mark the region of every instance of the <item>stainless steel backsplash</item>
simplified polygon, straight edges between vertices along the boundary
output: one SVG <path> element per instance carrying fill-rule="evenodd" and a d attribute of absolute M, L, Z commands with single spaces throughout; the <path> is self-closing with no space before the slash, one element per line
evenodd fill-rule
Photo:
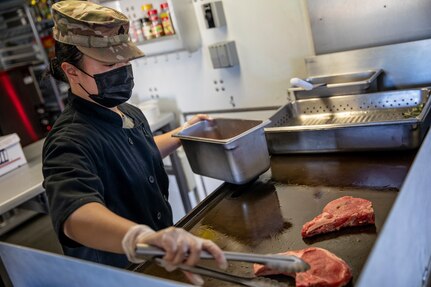
<path fill-rule="evenodd" d="M 431 7 L 431 1 L 426 0 L 333 0 L 307 0 L 309 14 L 316 55 L 351 50 L 421 40 L 431 38 L 431 19 L 430 15 Z"/>
<path fill-rule="evenodd" d="M 431 38 L 426 40 L 414 41 L 405 43 L 388 45 L 377 47 L 353 50 L 328 54 L 314 56 L 305 59 L 307 71 L 309 76 L 332 74 L 367 70 L 381 68 L 384 72 L 380 86 L 382 90 L 398 89 L 431 86 Z"/>

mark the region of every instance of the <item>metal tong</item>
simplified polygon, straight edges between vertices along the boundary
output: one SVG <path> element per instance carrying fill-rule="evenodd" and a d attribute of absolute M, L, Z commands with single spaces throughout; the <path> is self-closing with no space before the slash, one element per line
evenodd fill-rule
<path fill-rule="evenodd" d="M 183 264 L 181 264 L 176 267 L 183 271 L 191 272 L 192 273 L 210 277 L 220 280 L 241 285 L 245 286 L 254 287 L 288 287 L 288 285 L 284 283 L 268 278 L 262 277 L 243 277 L 224 272 L 217 270 L 208 268 L 201 266 L 190 266 Z M 154 261 L 159 265 L 163 267 L 164 265 L 164 260 L 158 257 L 153 257 L 152 261 Z"/>
<path fill-rule="evenodd" d="M 237 261 L 262 264 L 269 268 L 277 270 L 284 273 L 291 273 L 302 272 L 307 270 L 311 267 L 301 259 L 295 256 L 273 255 L 263 255 L 246 253 L 232 252 L 223 252 L 228 261 Z M 268 278 L 260 277 L 253 277 L 251 278 L 238 276 L 212 269 L 200 266 L 189 266 L 181 263 L 178 268 L 182 270 L 201 275 L 210 277 L 221 280 L 246 286 L 265 287 L 286 286 L 286 284 Z M 159 257 L 163 257 L 165 253 L 162 249 L 144 244 L 138 244 L 136 248 L 136 256 L 143 258 L 150 258 L 163 267 L 164 261 Z M 200 259 L 214 259 L 212 255 L 206 251 L 202 251 L 200 255 Z"/>

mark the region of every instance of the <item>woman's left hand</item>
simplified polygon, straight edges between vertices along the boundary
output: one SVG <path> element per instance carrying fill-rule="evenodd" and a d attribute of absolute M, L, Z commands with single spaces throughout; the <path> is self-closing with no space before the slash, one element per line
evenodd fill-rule
<path fill-rule="evenodd" d="M 209 116 L 210 115 L 202 114 L 197 114 L 190 119 L 184 124 L 183 128 L 187 127 L 201 121 L 205 120 L 209 120 L 210 121 L 214 119 Z"/>

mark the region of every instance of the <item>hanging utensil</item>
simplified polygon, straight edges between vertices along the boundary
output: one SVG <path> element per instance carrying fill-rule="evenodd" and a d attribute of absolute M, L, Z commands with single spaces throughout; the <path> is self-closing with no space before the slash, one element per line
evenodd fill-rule
<path fill-rule="evenodd" d="M 305 80 L 300 79 L 295 77 L 290 80 L 291 85 L 294 86 L 302 88 L 305 90 L 309 91 L 314 89 L 315 88 L 319 87 L 327 85 L 324 83 L 315 84 L 311 83 Z"/>

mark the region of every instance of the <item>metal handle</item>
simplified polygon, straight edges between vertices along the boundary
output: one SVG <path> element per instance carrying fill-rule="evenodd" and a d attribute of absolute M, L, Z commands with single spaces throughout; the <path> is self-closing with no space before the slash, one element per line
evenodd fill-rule
<path fill-rule="evenodd" d="M 303 80 L 299 78 L 292 78 L 290 81 L 291 85 L 294 86 L 299 87 L 305 90 L 309 91 L 313 89 L 313 84 L 305 80 Z"/>
<path fill-rule="evenodd" d="M 236 261 L 254 263 L 261 264 L 274 269 L 279 270 L 282 272 L 302 272 L 307 270 L 311 267 L 301 259 L 295 256 L 275 255 L 269 255 L 255 254 L 235 252 L 224 252 L 227 261 Z M 145 244 L 137 244 L 136 251 L 137 256 L 144 256 L 161 257 L 165 255 L 165 251 L 157 247 L 152 246 Z M 203 259 L 214 259 L 213 255 L 205 251 L 201 251 L 200 258 Z"/>
<path fill-rule="evenodd" d="M 177 266 L 180 270 L 189 272 L 200 275 L 214 278 L 220 280 L 241 285 L 245 286 L 254 287 L 287 287 L 288 285 L 284 283 L 268 278 L 262 277 L 253 277 L 251 278 L 238 276 L 236 275 L 212 269 L 201 266 L 190 266 L 183 264 Z M 156 263 L 163 267 L 165 263 L 163 259 L 157 258 L 152 258 Z"/>

